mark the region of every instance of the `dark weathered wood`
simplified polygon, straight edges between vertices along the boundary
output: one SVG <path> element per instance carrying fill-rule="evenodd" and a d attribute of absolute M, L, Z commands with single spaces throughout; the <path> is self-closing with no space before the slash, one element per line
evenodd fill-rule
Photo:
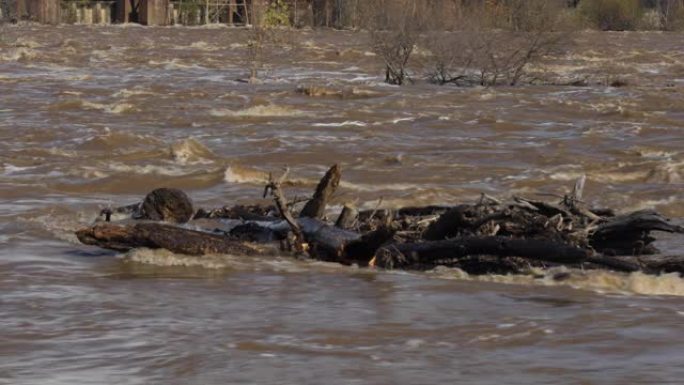
<path fill-rule="evenodd" d="M 169 24 L 169 12 L 170 0 L 140 0 L 140 5 L 139 22 L 142 24 L 152 26 L 164 26 Z"/>
<path fill-rule="evenodd" d="M 651 256 L 629 257 L 638 261 L 638 262 L 643 268 L 644 272 L 652 274 L 667 273 L 678 273 L 684 276 L 684 256 L 672 256 L 655 255 Z"/>
<path fill-rule="evenodd" d="M 363 267 L 368 266 L 378 249 L 392 240 L 396 232 L 390 228 L 383 226 L 376 230 L 365 234 L 361 237 L 346 244 L 344 248 L 344 252 L 341 259 L 341 262 L 347 264 L 355 263 Z"/>
<path fill-rule="evenodd" d="M 347 264 L 356 263 L 366 267 L 378 248 L 390 240 L 394 234 L 393 230 L 384 227 L 372 232 L 362 235 L 356 232 L 342 229 L 312 218 L 300 218 L 299 222 L 306 240 L 310 246 L 309 254 L 313 258 L 326 261 Z"/>
<path fill-rule="evenodd" d="M 439 240 L 458 235 L 460 235 L 465 231 L 473 232 L 489 221 L 496 219 L 503 219 L 510 216 L 510 212 L 505 209 L 499 209 L 498 206 L 474 205 L 468 205 L 464 204 L 451 208 L 443 214 L 424 231 L 423 238 L 427 240 Z"/>
<path fill-rule="evenodd" d="M 381 248 L 376 252 L 375 261 L 376 266 L 388 268 L 409 268 L 413 265 L 423 265 L 431 262 L 472 256 L 485 255 L 504 257 L 512 256 L 526 258 L 555 263 L 580 263 L 590 256 L 590 252 L 579 248 L 560 243 L 545 240 L 527 239 L 514 239 L 503 237 L 465 237 L 447 240 L 417 243 L 393 244 Z"/>
<path fill-rule="evenodd" d="M 641 271 L 648 274 L 673 273 L 677 273 L 684 274 L 684 256 L 645 255 L 641 256 L 614 256 L 596 255 L 587 258 L 586 262 L 596 265 L 602 268 L 607 268 L 611 270 L 626 272 L 634 272 Z"/>
<path fill-rule="evenodd" d="M 203 218 L 214 219 L 236 219 L 250 221 L 279 221 L 282 219 L 274 215 L 278 209 L 272 205 L 237 205 L 230 207 L 226 206 L 221 208 L 208 210 L 200 208 L 192 219 L 199 219 Z"/>
<path fill-rule="evenodd" d="M 118 23 L 122 23 L 139 22 L 140 17 L 139 16 L 141 5 L 142 0 L 116 0 L 115 9 L 115 13 L 114 22 Z"/>
<path fill-rule="evenodd" d="M 312 218 L 300 218 L 299 222 L 302 226 L 305 238 L 310 248 L 310 254 L 313 258 L 328 261 L 339 261 L 344 252 L 346 244 L 352 241 L 359 239 L 361 235 L 355 232 L 346 230 L 333 226 Z"/>
<path fill-rule="evenodd" d="M 611 218 L 601 225 L 590 235 L 589 240 L 591 246 L 598 251 L 609 254 L 622 255 L 654 254 L 659 251 L 651 243 L 656 239 L 650 236 L 651 231 L 660 231 L 674 233 L 684 233 L 684 227 L 673 225 L 666 218 L 654 211 L 650 210 L 644 210 Z"/>
<path fill-rule="evenodd" d="M 585 262 L 596 265 L 602 268 L 607 268 L 611 270 L 619 271 L 624 272 L 635 272 L 641 270 L 642 266 L 635 260 L 631 260 L 618 257 L 609 256 L 603 255 L 595 255 L 587 258 Z"/>
<path fill-rule="evenodd" d="M 471 227 L 471 222 L 466 219 L 467 211 L 471 209 L 471 205 L 459 205 L 449 210 L 440 216 L 437 221 L 436 221 L 429 226 L 423 235 L 423 238 L 427 240 L 441 240 L 458 233 L 459 229 L 463 227 Z"/>
<path fill-rule="evenodd" d="M 254 222 L 249 222 L 234 227 L 229 233 L 234 238 L 246 241 L 260 243 L 265 243 L 279 241 L 286 239 L 288 233 L 285 231 L 263 226 Z"/>
<path fill-rule="evenodd" d="M 190 220 L 194 214 L 194 209 L 190 199 L 182 190 L 167 188 L 158 188 L 147 194 L 140 208 L 141 214 L 141 219 L 172 222 L 177 223 L 184 223 Z"/>
<path fill-rule="evenodd" d="M 332 196 L 336 190 L 339 184 L 341 176 L 341 171 L 339 165 L 335 164 L 327 171 L 325 175 L 320 181 L 311 200 L 307 202 L 305 206 L 300 213 L 300 217 L 306 217 L 322 219 L 323 218 L 326 206 Z"/>
<path fill-rule="evenodd" d="M 513 198 L 518 202 L 522 202 L 530 205 L 534 207 L 542 214 L 550 217 L 559 214 L 563 215 L 565 217 L 572 217 L 572 215 L 568 209 L 552 203 L 541 201 L 536 200 L 532 200 L 520 197 Z"/>
<path fill-rule="evenodd" d="M 431 206 L 411 207 L 404 207 L 397 210 L 396 213 L 397 216 L 430 216 L 444 213 L 453 207 L 449 206 L 429 205 Z"/>
<path fill-rule="evenodd" d="M 276 206 L 238 206 L 198 212 L 195 218 L 206 218 L 192 224 L 215 231 L 201 231 L 155 222 L 102 223 L 76 233 L 83 243 L 118 250 L 127 250 L 137 247 L 163 248 L 180 253 L 198 255 L 209 253 L 250 254 L 262 252 L 253 244 L 271 245 L 280 244 L 283 249 L 294 250 L 296 255 L 308 255 L 315 259 L 362 266 L 373 265 L 388 268 L 423 269 L 441 265 L 457 267 L 471 274 L 505 273 L 522 273 L 531 266 L 564 265 L 574 268 L 597 269 L 655 274 L 666 272 L 684 273 L 684 257 L 644 256 L 657 252 L 651 232 L 658 231 L 684 233 L 684 228 L 670 223 L 668 219 L 653 211 L 643 211 L 617 216 L 606 210 L 590 210 L 582 200 L 584 179 L 579 180 L 571 194 L 557 197 L 562 199 L 558 204 L 520 198 L 506 204 L 485 196 L 476 203 L 449 207 L 437 206 L 401 208 L 396 210 L 378 209 L 357 214 L 352 207 L 345 207 L 335 226 L 321 219 L 340 177 L 339 168 L 335 165 L 323 177 L 312 200 L 308 202 L 300 217 L 294 217 L 282 190 L 287 171 L 276 181 L 271 177 L 264 191 L 264 197 L 271 193 Z M 102 212 L 108 217 L 119 211 L 134 219 L 143 218 L 184 221 L 191 212 L 191 203 L 183 192 L 161 189 L 148 194 L 144 203 Z M 236 227 L 236 221 L 211 221 L 225 218 L 240 219 Z"/>
<path fill-rule="evenodd" d="M 335 224 L 338 228 L 347 229 L 352 228 L 357 221 L 359 214 L 355 207 L 351 205 L 344 205 L 343 209 L 338 218 Z"/>
<path fill-rule="evenodd" d="M 281 189 L 281 185 L 286 179 L 290 169 L 286 169 L 282 176 L 277 181 L 270 174 L 269 181 L 264 190 L 264 198 L 270 193 L 273 197 L 276 205 L 282 218 L 288 223 L 294 235 L 294 248 L 297 253 L 304 253 L 306 250 L 305 240 L 299 225 L 290 212 L 285 198 Z"/>
<path fill-rule="evenodd" d="M 624 232 L 647 231 L 660 231 L 674 233 L 684 233 L 684 227 L 671 224 L 667 218 L 652 210 L 643 210 L 612 218 L 608 221 L 600 226 L 591 237 L 595 239 L 615 237 Z"/>
<path fill-rule="evenodd" d="M 60 0 L 25 0 L 26 12 L 30 20 L 36 21 L 40 23 L 55 25 L 61 23 L 61 9 Z"/>
<path fill-rule="evenodd" d="M 188 229 L 174 225 L 155 222 L 139 222 L 128 225 L 109 223 L 100 223 L 90 227 L 82 229 L 76 232 L 79 241 L 87 245 L 92 245 L 111 250 L 126 251 L 136 248 L 166 249 L 176 253 L 191 255 L 218 254 L 250 255 L 263 254 L 263 250 L 253 245 L 222 235 Z"/>

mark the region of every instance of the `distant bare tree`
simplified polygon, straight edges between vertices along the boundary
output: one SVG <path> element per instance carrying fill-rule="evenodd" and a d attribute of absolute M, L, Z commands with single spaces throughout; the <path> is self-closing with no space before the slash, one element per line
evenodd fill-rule
<path fill-rule="evenodd" d="M 365 27 L 369 30 L 372 50 L 382 59 L 385 67 L 385 81 L 390 84 L 401 85 L 411 80 L 408 73 L 408 65 L 423 26 L 425 14 L 422 10 L 424 2 L 429 0 L 368 0 L 364 7 L 363 11 L 366 16 Z"/>
<path fill-rule="evenodd" d="M 16 15 L 13 14 L 13 10 L 15 7 L 15 0 L 0 0 L 0 23 L 7 22 L 12 21 L 10 20 L 16 19 Z"/>
<path fill-rule="evenodd" d="M 456 4 L 451 10 L 443 7 L 433 12 L 430 18 L 435 28 L 424 35 L 423 43 L 431 52 L 429 78 L 439 84 L 454 83 L 475 84 L 490 86 L 502 84 L 517 85 L 524 76 L 528 65 L 560 47 L 567 38 L 567 34 L 558 30 L 558 21 L 561 8 L 565 5 L 565 0 L 509 0 L 499 4 L 493 9 L 490 4 L 476 3 L 468 5 Z"/>
<path fill-rule="evenodd" d="M 657 0 L 656 6 L 660 19 L 660 28 L 667 31 L 675 30 L 684 28 L 684 1 L 680 0 Z"/>
<path fill-rule="evenodd" d="M 257 1 L 253 3 L 252 10 L 252 24 L 248 31 L 247 46 L 246 55 L 250 70 L 249 79 L 250 84 L 256 82 L 264 65 L 276 51 L 281 52 L 292 47 L 292 40 L 290 34 L 289 9 L 283 0 L 275 0 L 269 3 L 262 1 Z"/>

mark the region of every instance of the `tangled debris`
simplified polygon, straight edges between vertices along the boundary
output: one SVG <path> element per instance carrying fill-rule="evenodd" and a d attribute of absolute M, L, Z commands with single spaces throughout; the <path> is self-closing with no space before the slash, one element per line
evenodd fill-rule
<path fill-rule="evenodd" d="M 455 206 L 406 207 L 395 210 L 373 210 L 359 211 L 352 205 L 345 205 L 334 222 L 325 217 L 327 206 L 339 185 L 341 174 L 340 167 L 334 164 L 322 178 L 313 195 L 298 214 L 293 213 L 294 204 L 287 201 L 282 188 L 287 172 L 277 179 L 271 177 L 263 194 L 273 196 L 274 205 L 239 205 L 210 210 L 194 210 L 190 199 L 182 191 L 163 188 L 152 191 L 141 203 L 103 211 L 104 220 L 75 232 L 82 243 L 120 251 L 141 247 L 167 249 L 173 252 L 191 255 L 222 253 L 243 255 L 288 253 L 295 256 L 340 263 L 394 269 L 428 269 L 441 265 L 459 268 L 471 274 L 513 274 L 527 272 L 530 267 L 549 267 L 561 265 L 578 268 L 650 273 L 673 272 L 684 273 L 684 257 L 659 255 L 651 232 L 684 233 L 684 228 L 675 225 L 655 211 L 647 210 L 618 215 L 613 210 L 589 207 L 582 199 L 585 177 L 580 178 L 571 193 L 556 203 L 517 197 L 505 202 L 483 194 L 477 202 Z M 118 222 L 109 221 L 113 212 L 128 214 L 129 219 Z"/>

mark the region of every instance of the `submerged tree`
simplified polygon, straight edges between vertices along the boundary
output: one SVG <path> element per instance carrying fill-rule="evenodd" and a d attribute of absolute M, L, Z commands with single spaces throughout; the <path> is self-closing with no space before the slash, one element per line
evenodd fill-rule
<path fill-rule="evenodd" d="M 268 59 L 269 54 L 275 50 L 271 49 L 275 46 L 282 48 L 289 45 L 288 33 L 290 26 L 289 9 L 286 3 L 282 0 L 276 0 L 268 4 L 261 2 L 254 2 L 252 10 L 252 24 L 248 32 L 247 51 L 247 59 L 250 69 L 249 82 L 256 82 L 259 76 L 259 73 Z"/>
<path fill-rule="evenodd" d="M 372 51 L 382 59 L 385 66 L 385 81 L 390 84 L 401 85 L 410 79 L 408 72 L 408 65 L 424 24 L 423 2 L 419 0 L 370 0 L 365 4 L 364 14 L 366 15 L 365 26 L 369 30 Z"/>
<path fill-rule="evenodd" d="M 385 82 L 392 84 L 401 85 L 411 80 L 409 68 L 417 46 L 425 47 L 430 54 L 425 61 L 428 66 L 428 78 L 435 83 L 477 84 L 485 86 L 491 86 L 503 84 L 516 85 L 524 78 L 529 65 L 556 49 L 566 40 L 567 32 L 558 24 L 567 1 L 563 0 L 517 0 L 495 1 L 431 0 L 369 0 L 362 11 L 366 16 L 364 26 L 369 32 L 372 50 L 382 59 L 385 69 Z"/>

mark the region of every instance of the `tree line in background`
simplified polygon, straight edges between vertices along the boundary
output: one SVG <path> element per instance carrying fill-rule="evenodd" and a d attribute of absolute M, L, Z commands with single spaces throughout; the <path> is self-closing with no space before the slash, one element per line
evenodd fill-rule
<path fill-rule="evenodd" d="M 548 55 L 566 50 L 572 45 L 572 31 L 594 27 L 603 30 L 649 29 L 670 30 L 683 27 L 684 21 L 684 0 L 339 0 L 310 0 L 316 25 L 329 25 L 330 21 L 336 26 L 368 31 L 371 49 L 384 64 L 385 82 L 399 86 L 412 81 L 414 76 L 426 77 L 431 82 L 442 85 L 451 84 L 462 86 L 514 86 L 522 83 L 543 82 L 529 69 Z M 250 81 L 256 81 L 261 67 L 268 62 L 268 54 L 276 48 L 280 51 L 287 48 L 288 30 L 282 26 L 293 26 L 292 1 L 284 0 L 263 1 L 253 12 L 256 21 L 251 29 L 247 52 L 250 64 Z M 423 51 L 418 61 L 415 52 L 419 46 Z"/>
<path fill-rule="evenodd" d="M 652 29 L 670 30 L 684 28 L 684 0 L 558 0 L 557 11 L 572 19 L 577 26 L 607 30 L 621 30 Z M 489 13 L 507 14 L 514 19 L 525 7 L 522 0 L 416 0 L 408 2 L 401 0 L 390 1 L 370 0 L 279 0 L 289 4 L 299 3 L 299 9 L 310 13 L 311 25 L 340 28 L 362 28 L 367 15 L 367 9 L 375 7 L 378 1 L 382 3 L 386 10 L 399 7 L 432 8 L 436 7 L 444 9 L 482 7 Z M 299 21 L 305 21 L 307 17 L 299 17 Z"/>
<path fill-rule="evenodd" d="M 403 7 L 418 8 L 441 8 L 445 9 L 481 7 L 489 14 L 506 14 L 511 18 L 516 18 L 522 7 L 520 0 L 415 0 L 408 2 L 401 0 L 391 1 L 371 0 L 170 0 L 181 14 L 181 19 L 174 22 L 185 24 L 227 23 L 248 24 L 255 24 L 251 14 L 266 8 L 274 10 L 273 14 L 280 18 L 286 18 L 289 24 L 296 27 L 306 26 L 357 29 L 364 27 L 368 16 L 367 9 L 376 7 L 378 1 L 383 2 L 386 10 L 393 12 L 393 8 Z M 672 30 L 684 28 L 684 0 L 561 0 L 557 10 L 579 27 L 606 30 Z M 27 0 L 0 0 L 0 19 L 21 21 L 26 15 Z M 142 0 L 127 0 L 116 4 L 130 3 L 133 8 L 137 8 Z M 67 2 L 88 3 L 84 0 L 61 0 L 62 6 Z"/>
<path fill-rule="evenodd" d="M 351 8 L 346 11 L 354 14 L 355 27 L 369 31 L 372 49 L 383 62 L 385 69 L 385 81 L 390 84 L 401 85 L 412 81 L 409 66 L 417 46 L 428 51 L 420 58 L 430 81 L 442 85 L 446 84 L 491 86 L 502 85 L 514 86 L 520 83 L 538 80 L 528 69 L 547 55 L 571 46 L 570 31 L 594 27 L 603 30 L 624 30 L 643 29 L 672 30 L 684 27 L 684 0 L 368 0 L 361 2 L 350 0 Z M 334 0 L 338 5 L 345 0 Z"/>

